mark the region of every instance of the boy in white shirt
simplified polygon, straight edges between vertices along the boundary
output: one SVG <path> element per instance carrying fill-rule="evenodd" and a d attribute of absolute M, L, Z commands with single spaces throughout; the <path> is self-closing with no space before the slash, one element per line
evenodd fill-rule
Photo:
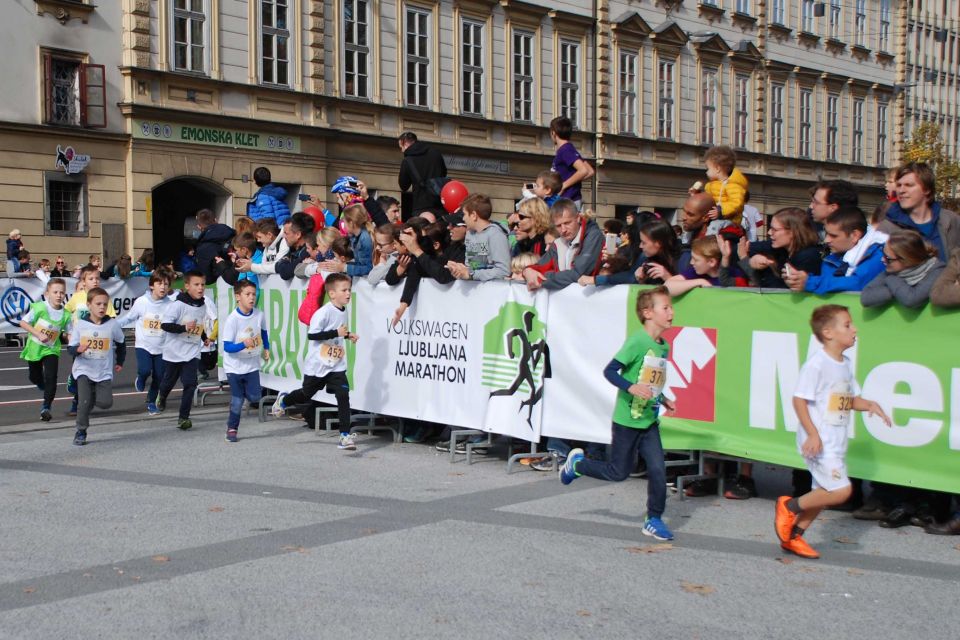
<path fill-rule="evenodd" d="M 805 558 L 817 559 L 820 555 L 801 536 L 824 508 L 842 504 L 850 498 L 852 487 L 846 471 L 845 458 L 852 411 L 866 411 L 879 417 L 890 427 L 891 421 L 877 403 L 860 397 L 860 389 L 853 374 L 851 360 L 843 354 L 856 343 L 856 330 L 846 306 L 831 304 L 815 308 L 810 321 L 814 334 L 824 348 L 810 356 L 801 369 L 792 404 L 800 423 L 797 433 L 797 446 L 813 478 L 812 491 L 798 498 L 782 496 L 776 502 L 775 530 L 783 549 Z"/>
<path fill-rule="evenodd" d="M 309 345 L 305 363 L 303 388 L 290 393 L 279 393 L 271 413 L 278 417 L 284 414 L 287 407 L 306 403 L 320 390 L 325 389 L 334 395 L 337 402 L 340 427 L 340 439 L 338 448 L 344 450 L 356 450 L 355 434 L 350 433 L 351 416 L 345 347 L 345 339 L 357 343 L 358 336 L 350 332 L 347 326 L 346 307 L 351 298 L 351 278 L 343 273 L 334 273 L 326 277 L 324 288 L 329 301 L 312 315 L 308 330 Z"/>
<path fill-rule="evenodd" d="M 234 293 L 237 306 L 226 319 L 223 326 L 222 337 L 224 349 L 223 364 L 231 391 L 231 399 L 227 423 L 226 441 L 237 442 L 238 429 L 244 398 L 252 404 L 258 403 L 261 398 L 260 373 L 260 360 L 269 360 L 269 342 L 264 314 L 254 307 L 257 297 L 257 286 L 252 280 L 241 280 L 234 287 Z"/>
<path fill-rule="evenodd" d="M 112 384 L 114 374 L 120 371 L 125 359 L 126 351 L 123 331 L 116 319 L 107 317 L 107 308 L 111 305 L 109 296 L 103 288 L 95 287 L 87 292 L 87 304 L 89 312 L 75 322 L 71 329 L 68 349 L 74 357 L 72 372 L 78 388 L 78 404 L 75 436 L 73 443 L 79 446 L 86 444 L 87 430 L 89 426 L 89 416 L 94 404 L 99 408 L 106 409 L 113 405 Z"/>
<path fill-rule="evenodd" d="M 135 301 L 130 311 L 124 319 L 121 326 L 128 327 L 135 324 L 135 351 L 137 362 L 137 375 L 134 386 L 138 392 L 144 392 L 146 385 L 146 380 L 150 377 L 150 386 L 147 392 L 146 405 L 149 415 L 158 415 L 159 411 L 155 403 L 158 395 L 160 383 L 163 377 L 163 349 L 165 334 L 161 327 L 163 314 L 173 301 L 168 296 L 170 284 L 169 275 L 163 271 L 153 271 L 149 281 L 149 290 Z"/>
<path fill-rule="evenodd" d="M 206 277 L 198 271 L 190 271 L 183 275 L 184 287 L 173 302 L 166 307 L 162 319 L 161 328 L 166 333 L 163 352 L 164 373 L 158 393 L 156 404 L 159 411 L 165 411 L 167 397 L 179 378 L 183 388 L 177 426 L 183 431 L 191 428 L 190 412 L 196 388 L 201 348 L 207 340 L 204 329 L 207 316 L 207 306 L 204 295 Z"/>

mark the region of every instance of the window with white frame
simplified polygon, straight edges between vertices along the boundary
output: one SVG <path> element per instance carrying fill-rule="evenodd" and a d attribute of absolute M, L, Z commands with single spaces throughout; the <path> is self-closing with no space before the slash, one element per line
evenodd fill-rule
<path fill-rule="evenodd" d="M 842 39 L 841 18 L 841 7 L 840 0 L 830 0 L 829 15 L 829 36 L 831 39 L 838 40 Z"/>
<path fill-rule="evenodd" d="M 636 52 L 621 51 L 619 57 L 619 115 L 620 133 L 636 134 L 637 101 L 637 68 L 638 56 Z"/>
<path fill-rule="evenodd" d="M 814 0 L 801 0 L 801 31 L 808 33 L 815 33 L 814 28 Z"/>
<path fill-rule="evenodd" d="M 86 176 L 82 174 L 76 175 L 66 175 L 61 172 L 44 172 L 44 230 L 46 235 L 86 236 L 88 232 L 87 197 Z"/>
<path fill-rule="evenodd" d="M 784 96 L 784 84 L 772 84 L 770 94 L 770 140 L 769 151 L 773 154 L 783 154 L 783 118 Z"/>
<path fill-rule="evenodd" d="M 269 84 L 289 85 L 290 49 L 290 31 L 288 21 L 288 0 L 261 0 L 260 4 L 261 34 L 261 56 L 260 65 L 262 82 Z"/>
<path fill-rule="evenodd" d="M 736 0 L 735 8 L 735 12 L 741 14 L 746 15 L 750 15 L 751 11 L 751 0 Z"/>
<path fill-rule="evenodd" d="M 369 6 L 367 0 L 343 0 L 344 60 L 344 95 L 359 98 L 369 98 L 369 65 L 370 53 L 369 30 Z"/>
<path fill-rule="evenodd" d="M 749 135 L 749 111 L 750 89 L 750 76 L 737 74 L 735 78 L 735 102 L 734 125 L 734 143 L 735 147 L 743 149 L 747 148 Z"/>
<path fill-rule="evenodd" d="M 826 104 L 826 111 L 827 125 L 825 151 L 826 160 L 837 161 L 837 155 L 838 123 L 839 96 L 835 94 L 828 94 Z"/>
<path fill-rule="evenodd" d="M 462 82 L 461 92 L 462 96 L 461 105 L 464 113 L 476 115 L 482 115 L 484 106 L 483 77 L 483 40 L 484 24 L 476 21 L 464 19 L 461 26 L 462 40 L 461 78 Z"/>
<path fill-rule="evenodd" d="M 866 14 L 866 0 L 856 0 L 855 11 L 855 44 L 859 46 L 865 46 Z"/>
<path fill-rule="evenodd" d="M 705 68 L 702 73 L 701 122 L 701 128 L 700 143 L 706 145 L 714 145 L 716 141 L 717 97 L 717 84 L 718 74 L 717 70 Z"/>
<path fill-rule="evenodd" d="M 430 40 L 430 26 L 431 12 L 419 9 L 407 8 L 406 13 L 406 103 L 412 106 L 429 107 Z"/>
<path fill-rule="evenodd" d="M 878 103 L 877 108 L 877 117 L 876 124 L 877 128 L 876 143 L 876 166 L 886 166 L 887 162 L 887 103 Z"/>
<path fill-rule="evenodd" d="M 802 88 L 799 92 L 799 131 L 798 156 L 805 158 L 811 158 L 811 137 L 812 115 L 812 90 Z"/>
<path fill-rule="evenodd" d="M 523 122 L 532 122 L 533 116 L 533 101 L 534 83 L 533 66 L 534 62 L 533 51 L 534 33 L 522 31 L 513 31 L 513 101 L 514 119 Z"/>
<path fill-rule="evenodd" d="M 560 45 L 560 115 L 570 119 L 574 126 L 578 124 L 579 106 L 579 64 L 580 44 L 571 41 L 561 40 Z"/>
<path fill-rule="evenodd" d="M 891 0 L 880 0 L 880 24 L 878 36 L 878 49 L 885 52 L 889 50 L 889 39 L 891 16 Z"/>
<path fill-rule="evenodd" d="M 675 60 L 660 60 L 658 66 L 658 137 L 664 139 L 674 139 L 674 106 L 675 80 L 674 76 Z"/>
<path fill-rule="evenodd" d="M 855 164 L 862 164 L 863 160 L 863 120 L 864 98 L 855 98 L 853 101 L 852 128 L 851 161 Z"/>
<path fill-rule="evenodd" d="M 785 0 L 772 0 L 772 24 L 784 25 L 786 17 L 785 14 Z"/>
<path fill-rule="evenodd" d="M 173 0 L 173 66 L 175 70 L 202 73 L 206 73 L 206 46 L 207 32 L 205 0 Z"/>

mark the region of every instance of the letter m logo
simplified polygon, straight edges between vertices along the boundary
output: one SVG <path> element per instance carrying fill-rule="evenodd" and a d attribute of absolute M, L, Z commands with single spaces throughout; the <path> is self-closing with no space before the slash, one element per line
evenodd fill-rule
<path fill-rule="evenodd" d="M 714 422 L 716 410 L 716 374 L 717 330 L 713 328 L 683 327 L 674 327 L 664 332 L 663 336 L 671 345 L 664 394 L 676 404 L 676 411 L 672 416 L 677 418 L 707 422 Z"/>

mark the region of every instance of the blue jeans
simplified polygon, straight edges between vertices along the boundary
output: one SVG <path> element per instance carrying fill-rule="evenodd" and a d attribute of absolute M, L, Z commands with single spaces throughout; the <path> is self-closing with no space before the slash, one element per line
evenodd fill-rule
<path fill-rule="evenodd" d="M 163 377 L 163 362 L 161 354 L 151 354 L 147 350 L 140 348 L 135 349 L 137 364 L 137 377 L 146 380 L 149 376 L 150 380 L 150 385 L 147 391 L 146 403 L 151 403 L 155 402 L 157 397 L 161 381 Z"/>
<path fill-rule="evenodd" d="M 627 479 L 634 468 L 639 453 L 647 463 L 647 517 L 661 517 L 665 509 L 666 493 L 666 478 L 664 456 L 659 431 L 659 423 L 655 423 L 647 429 L 636 429 L 623 426 L 616 423 L 612 423 L 612 440 L 609 459 L 603 462 L 588 459 L 584 459 L 577 463 L 575 471 L 581 475 L 608 481 L 618 482 Z"/>
<path fill-rule="evenodd" d="M 176 384 L 177 380 L 181 380 L 183 389 L 179 412 L 179 419 L 185 419 L 189 418 L 195 391 L 197 387 L 197 382 L 199 358 L 184 362 L 177 362 L 163 361 L 164 371 L 158 395 L 165 399 Z"/>
<path fill-rule="evenodd" d="M 228 430 L 236 430 L 239 425 L 244 399 L 250 400 L 251 404 L 258 403 L 261 398 L 260 371 L 256 371 L 244 374 L 232 373 L 226 373 L 231 392 L 231 397 L 227 425 Z"/>

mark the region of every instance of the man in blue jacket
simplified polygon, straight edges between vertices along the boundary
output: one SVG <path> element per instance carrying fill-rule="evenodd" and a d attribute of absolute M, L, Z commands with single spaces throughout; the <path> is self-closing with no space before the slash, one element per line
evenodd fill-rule
<path fill-rule="evenodd" d="M 865 286 L 884 270 L 881 251 L 889 236 L 868 226 L 864 213 L 858 208 L 845 208 L 832 213 L 825 221 L 825 242 L 831 254 L 824 258 L 819 274 L 810 274 L 787 267 L 784 280 L 792 290 L 822 294 L 845 291 L 862 291 Z"/>
<path fill-rule="evenodd" d="M 259 188 L 247 205 L 247 216 L 256 221 L 267 218 L 275 219 L 278 227 L 282 227 L 290 215 L 290 210 L 284 199 L 287 195 L 286 190 L 279 186 L 272 184 L 270 170 L 265 167 L 257 167 L 254 172 L 254 182 Z"/>

